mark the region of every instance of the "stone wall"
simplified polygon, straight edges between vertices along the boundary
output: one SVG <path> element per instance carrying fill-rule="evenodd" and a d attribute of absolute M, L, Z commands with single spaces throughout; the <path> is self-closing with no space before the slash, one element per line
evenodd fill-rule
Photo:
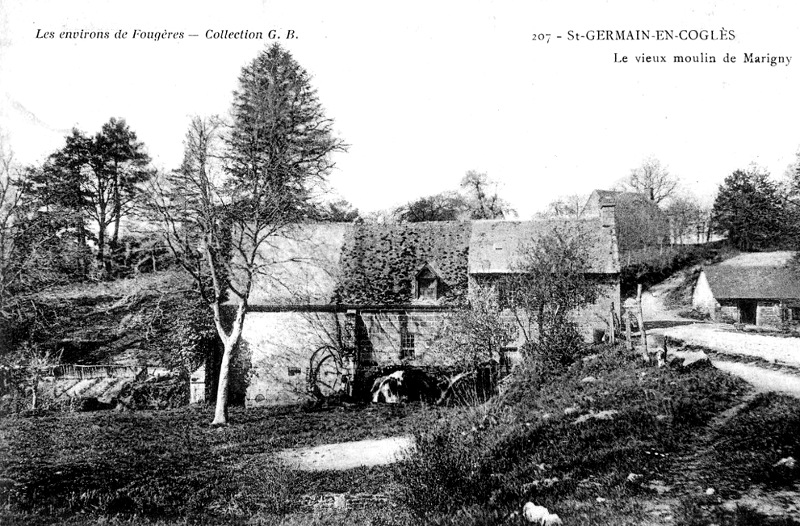
<path fill-rule="evenodd" d="M 361 352 L 360 359 L 362 364 L 377 365 L 407 364 L 412 365 L 431 365 L 443 358 L 432 354 L 432 345 L 440 335 L 448 316 L 447 311 L 409 310 L 400 311 L 366 311 L 359 313 L 365 330 L 358 343 Z"/>
<path fill-rule="evenodd" d="M 756 319 L 756 325 L 763 326 L 780 327 L 782 323 L 781 310 L 780 302 L 776 301 L 762 300 L 757 304 Z"/>
<path fill-rule="evenodd" d="M 329 309 L 316 311 L 251 312 L 247 316 L 243 332 L 241 350 L 242 369 L 246 371 L 244 400 L 246 405 L 281 405 L 297 403 L 312 399 L 309 380 L 315 369 L 315 352 L 330 348 L 343 358 L 341 370 L 342 374 L 350 374 L 347 356 L 342 349 L 358 348 L 358 359 L 362 367 L 384 367 L 396 365 L 448 367 L 457 363 L 460 357 L 444 353 L 435 343 L 440 336 L 447 322 L 449 311 L 442 308 L 409 307 L 404 309 L 367 309 L 360 311 L 335 312 Z M 607 330 L 612 302 L 619 317 L 619 284 L 614 278 L 597 278 L 601 293 L 596 303 L 577 312 L 575 316 L 585 340 L 592 341 L 595 330 Z M 339 388 L 346 390 L 349 385 L 340 381 Z M 512 346 L 523 342 L 520 337 Z"/>
<path fill-rule="evenodd" d="M 776 300 L 759 300 L 756 307 L 756 326 L 782 327 L 782 312 L 780 302 Z M 732 323 L 737 323 L 741 322 L 741 312 L 738 304 L 738 300 L 722 300 L 714 318 L 716 321 Z"/>
<path fill-rule="evenodd" d="M 246 406 L 263 405 L 285 405 L 311 400 L 308 381 L 311 367 L 311 360 L 315 351 L 329 347 L 338 348 L 337 340 L 344 323 L 344 313 L 322 312 L 251 312 L 246 317 L 242 338 L 243 344 L 249 355 L 250 365 L 245 400 Z"/>
<path fill-rule="evenodd" d="M 738 304 L 735 300 L 731 301 L 720 301 L 720 306 L 714 317 L 715 321 L 735 323 L 739 323 L 741 318 Z"/>

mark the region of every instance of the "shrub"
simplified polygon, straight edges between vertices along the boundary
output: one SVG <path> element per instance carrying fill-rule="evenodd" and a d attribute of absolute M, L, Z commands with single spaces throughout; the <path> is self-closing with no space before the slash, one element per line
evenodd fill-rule
<path fill-rule="evenodd" d="M 759 395 L 718 431 L 714 450 L 718 460 L 720 472 L 717 476 L 722 476 L 739 485 L 750 480 L 776 486 L 789 485 L 800 480 L 800 470 L 776 465 L 782 458 L 791 457 L 800 461 L 800 400 L 774 393 L 764 393 Z"/>
<path fill-rule="evenodd" d="M 485 495 L 491 492 L 496 483 L 488 469 L 486 451 L 486 433 L 478 428 L 480 419 L 474 410 L 462 414 L 460 418 L 449 419 L 433 429 L 416 433 L 416 449 L 411 456 L 393 467 L 395 478 L 402 486 L 400 498 L 414 513 L 421 517 L 444 513 L 449 514 L 468 504 L 485 501 Z"/>

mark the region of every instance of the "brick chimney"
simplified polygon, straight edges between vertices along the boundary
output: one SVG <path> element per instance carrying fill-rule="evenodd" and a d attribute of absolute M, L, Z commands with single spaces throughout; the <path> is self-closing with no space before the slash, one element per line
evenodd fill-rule
<path fill-rule="evenodd" d="M 602 197 L 599 203 L 601 224 L 605 227 L 611 227 L 615 226 L 615 199 L 611 197 Z"/>

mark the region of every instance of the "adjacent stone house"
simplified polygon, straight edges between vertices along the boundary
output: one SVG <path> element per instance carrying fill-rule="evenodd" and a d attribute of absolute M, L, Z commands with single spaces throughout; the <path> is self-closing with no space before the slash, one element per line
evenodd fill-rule
<path fill-rule="evenodd" d="M 619 251 L 623 253 L 654 247 L 660 247 L 670 244 L 671 233 L 669 219 L 653 199 L 652 189 L 643 193 L 601 190 L 594 190 L 590 195 L 580 215 L 584 217 L 592 217 L 599 216 L 603 206 L 614 205 L 614 212 Z"/>
<path fill-rule="evenodd" d="M 795 253 L 786 251 L 776 252 L 754 253 L 742 254 L 718 264 L 705 267 L 700 273 L 693 294 L 693 308 L 709 314 L 714 320 L 765 326 L 779 327 L 785 322 L 800 322 L 800 273 L 789 264 Z"/>
<path fill-rule="evenodd" d="M 601 294 L 596 303 L 576 315 L 586 339 L 607 328 L 610 311 L 620 309 L 619 266 L 611 205 L 597 217 L 581 220 L 435 222 L 394 224 L 330 223 L 300 225 L 283 238 L 272 241 L 262 254 L 271 269 L 268 277 L 260 278 L 250 299 L 251 309 L 246 318 L 239 357 L 235 364 L 245 381 L 242 387 L 246 405 L 294 403 L 308 396 L 310 388 L 326 395 L 354 388 L 356 369 L 406 364 L 416 366 L 446 365 L 449 357 L 431 352 L 448 313 L 465 306 L 471 287 L 490 284 L 515 271 L 515 262 L 522 243 L 535 243 L 537 238 L 555 229 L 578 228 L 585 234 L 592 261 L 591 276 L 601 285 Z M 511 352 L 515 342 L 509 342 Z"/>

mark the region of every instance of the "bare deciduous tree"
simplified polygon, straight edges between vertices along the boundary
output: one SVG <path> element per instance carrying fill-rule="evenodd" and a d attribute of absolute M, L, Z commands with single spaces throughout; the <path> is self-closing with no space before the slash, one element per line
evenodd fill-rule
<path fill-rule="evenodd" d="M 562 196 L 550 202 L 547 207 L 543 212 L 537 213 L 537 217 L 548 218 L 579 218 L 581 214 L 589 196 L 581 194 L 572 194 L 570 195 Z"/>
<path fill-rule="evenodd" d="M 51 230 L 42 227 L 42 220 L 36 216 L 36 210 L 31 207 L 26 195 L 28 171 L 19 169 L 13 161 L 13 154 L 0 141 L 0 317 L 8 314 L 7 310 L 15 294 L 30 288 L 38 283 L 51 282 L 49 265 L 46 264 L 47 254 L 43 255 L 44 247 L 53 236 Z"/>
<path fill-rule="evenodd" d="M 460 185 L 462 190 L 466 193 L 468 209 L 469 210 L 471 219 L 500 219 L 510 216 L 516 215 L 515 209 L 511 208 L 510 204 L 500 197 L 497 190 L 497 184 L 489 179 L 486 173 L 469 170 L 462 180 Z"/>
<path fill-rule="evenodd" d="M 652 191 L 653 200 L 658 204 L 662 203 L 666 199 L 672 196 L 676 191 L 678 187 L 678 178 L 669 172 L 667 166 L 662 165 L 660 161 L 652 155 L 644 159 L 639 167 L 632 170 L 630 176 L 618 184 L 619 188 L 623 190 L 644 193 Z"/>
<path fill-rule="evenodd" d="M 0 312 L 2 312 L 11 287 L 18 276 L 19 270 L 16 266 L 16 253 L 18 248 L 16 230 L 19 220 L 18 216 L 21 199 L 21 194 L 12 179 L 13 157 L 11 153 L 5 149 L 4 144 L 0 144 Z"/>
<path fill-rule="evenodd" d="M 252 289 L 257 278 L 271 279 L 270 271 L 284 256 L 270 249 L 277 238 L 292 235 L 291 226 L 313 215 L 313 194 L 334 166 L 330 153 L 345 150 L 344 142 L 334 137 L 331 120 L 326 118 L 305 70 L 280 45 L 272 45 L 242 70 L 232 110 L 232 122 L 226 127 L 214 119 L 194 119 L 186 138 L 184 162 L 180 169 L 164 176 L 153 188 L 153 208 L 165 228 L 166 241 L 186 270 L 193 276 L 210 307 L 223 349 L 213 424 L 227 424 L 229 373 L 232 356 L 240 341 Z M 229 323 L 224 319 L 223 306 L 230 297 L 235 310 Z"/>
<path fill-rule="evenodd" d="M 670 222 L 670 227 L 673 239 L 673 242 L 682 244 L 693 240 L 702 241 L 701 237 L 705 239 L 710 221 L 710 210 L 703 206 L 693 195 L 687 194 L 674 196 L 670 201 L 665 210 Z"/>

